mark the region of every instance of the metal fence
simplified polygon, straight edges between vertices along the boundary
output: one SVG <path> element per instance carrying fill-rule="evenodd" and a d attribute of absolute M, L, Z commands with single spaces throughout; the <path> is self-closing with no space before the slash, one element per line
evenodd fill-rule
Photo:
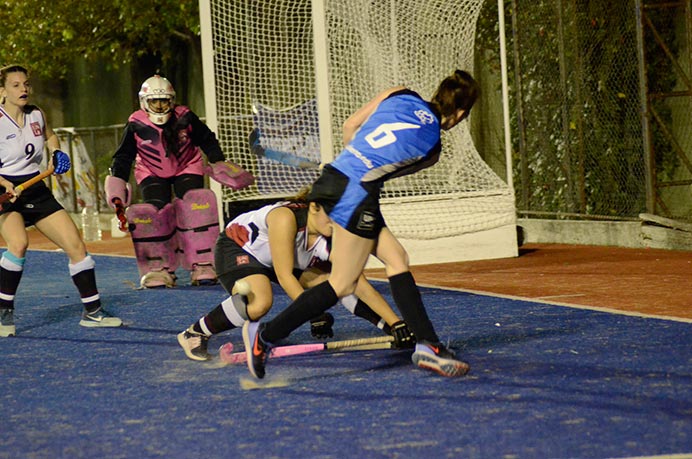
<path fill-rule="evenodd" d="M 107 126 L 78 128 L 58 128 L 54 130 L 61 141 L 61 147 L 70 156 L 73 167 L 68 173 L 58 177 L 51 176 L 50 185 L 57 198 L 68 212 L 76 213 L 81 211 L 84 206 L 89 205 L 94 207 L 100 212 L 112 212 L 106 203 L 103 184 L 109 168 L 112 156 L 118 146 L 125 124 Z"/>
<path fill-rule="evenodd" d="M 690 1 L 636 0 L 504 0 L 510 97 L 512 171 L 518 214 L 523 217 L 635 220 L 642 211 L 685 220 L 692 220 L 692 125 L 689 120 L 692 98 L 690 46 Z M 479 152 L 501 178 L 507 176 L 500 90 L 498 2 L 486 1 L 477 28 L 476 74 L 484 86 L 484 94 L 473 113 L 474 139 Z M 64 145 L 69 145 L 79 136 L 92 163 L 93 191 L 98 209 L 107 210 L 101 189 L 112 155 L 118 145 L 124 124 L 103 127 L 59 129 Z M 82 200 L 76 182 L 65 206 L 78 212 Z"/>
<path fill-rule="evenodd" d="M 598 0 L 505 0 L 505 8 L 512 133 L 513 171 L 517 208 L 520 216 L 533 217 L 605 219 L 634 219 L 643 211 L 683 219 L 692 219 L 692 204 L 690 199 L 692 138 L 689 119 L 690 107 L 690 1 Z M 497 2 L 487 2 L 478 26 L 478 66 L 489 78 L 485 83 L 486 94 L 497 93 L 498 55 Z M 497 155 L 497 147 L 493 144 L 486 157 Z M 483 122 L 493 126 L 492 119 L 482 118 Z"/>

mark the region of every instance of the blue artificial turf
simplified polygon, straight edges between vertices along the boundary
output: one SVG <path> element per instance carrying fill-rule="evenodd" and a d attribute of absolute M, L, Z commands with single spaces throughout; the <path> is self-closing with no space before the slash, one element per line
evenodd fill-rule
<path fill-rule="evenodd" d="M 81 305 L 63 253 L 30 251 L 16 303 L 17 337 L 0 340 L 0 458 L 361 458 L 605 458 L 692 453 L 692 336 L 689 323 L 617 314 L 423 287 L 423 296 L 441 339 L 448 341 L 473 368 L 468 376 L 452 380 L 412 367 L 409 351 L 368 351 L 314 354 L 269 360 L 266 379 L 258 390 L 244 390 L 243 381 L 254 382 L 244 366 L 221 366 L 217 360 L 201 363 L 186 359 L 175 335 L 224 299 L 222 287 L 182 287 L 164 290 L 134 290 L 138 272 L 131 258 L 96 256 L 99 287 L 106 308 L 125 320 L 121 329 L 86 329 L 78 326 Z M 340 307 L 334 308 L 336 340 L 380 335 L 378 330 Z M 241 331 L 235 330 L 211 338 L 211 351 L 229 340 L 242 350 Z M 288 338 L 290 343 L 313 342 L 305 325 Z M 277 291 L 275 308 L 285 307 L 289 299 Z M 374 284 L 390 300 L 387 283 Z"/>

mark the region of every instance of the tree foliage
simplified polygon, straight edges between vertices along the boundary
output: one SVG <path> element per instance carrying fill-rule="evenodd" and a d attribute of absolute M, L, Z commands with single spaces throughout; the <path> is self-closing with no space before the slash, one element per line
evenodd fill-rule
<path fill-rule="evenodd" d="M 131 0 L 22 0 L 0 0 L 0 23 L 4 24 L 2 34 L 4 46 L 0 50 L 0 65 L 20 63 L 29 67 L 33 74 L 46 78 L 65 78 L 73 62 L 80 57 L 88 62 L 102 62 L 110 69 L 132 62 L 147 54 L 158 54 L 164 63 L 173 58 L 170 45 L 171 40 L 180 39 L 188 41 L 200 35 L 198 0 L 150 0 L 146 2 Z"/>
<path fill-rule="evenodd" d="M 645 151 L 642 139 L 641 99 L 639 75 L 637 18 L 634 0 L 613 1 L 609 0 L 505 0 L 505 9 L 508 58 L 508 78 L 511 90 L 514 175 L 519 210 L 551 214 L 572 214 L 613 217 L 635 217 L 646 208 L 646 176 Z M 669 91 L 676 82 L 665 54 L 652 48 L 653 39 L 646 41 L 648 81 L 656 81 L 662 92 Z M 486 2 L 478 24 L 478 46 L 488 54 L 498 51 L 497 2 Z M 661 13 L 660 35 L 668 42 L 676 35 L 669 9 Z M 659 164 L 677 165 L 668 148 L 654 130 L 657 153 L 663 155 Z M 491 54 L 492 66 L 499 60 L 496 54 Z M 671 117 L 660 109 L 666 119 Z"/>

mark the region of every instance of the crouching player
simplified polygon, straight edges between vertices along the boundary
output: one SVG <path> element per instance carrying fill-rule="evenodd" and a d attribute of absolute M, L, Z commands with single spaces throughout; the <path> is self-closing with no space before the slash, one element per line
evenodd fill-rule
<path fill-rule="evenodd" d="M 218 214 L 215 194 L 204 186 L 204 172 L 224 186 L 236 189 L 247 187 L 255 181 L 252 175 L 233 163 L 225 161 L 216 136 L 187 106 L 175 105 L 175 89 L 166 78 L 156 75 L 142 83 L 139 94 L 140 108 L 129 117 L 120 145 L 113 156 L 110 173 L 104 184 L 109 205 L 115 209 L 127 208 L 126 215 L 134 245 L 142 288 L 171 287 L 175 285 L 175 271 L 179 264 L 191 273 L 192 285 L 215 284 L 217 280 L 214 264 L 213 247 L 219 232 Z M 131 191 L 128 182 L 133 163 L 136 184 L 140 187 L 144 203 L 130 205 Z M 210 165 L 205 166 L 200 150 L 205 153 Z"/>
<path fill-rule="evenodd" d="M 239 215 L 228 224 L 216 243 L 215 259 L 219 280 L 230 296 L 178 335 L 178 341 L 188 358 L 202 361 L 212 358 L 207 350 L 207 342 L 212 335 L 243 326 L 246 320 L 258 320 L 269 312 L 273 303 L 272 282 L 278 283 L 293 301 L 306 289 L 325 281 L 329 268 L 330 239 L 332 232 L 332 224 L 323 207 L 316 203 L 306 203 L 303 196 L 291 201 L 281 202 Z M 361 274 L 354 294 L 341 299 L 341 303 L 354 314 L 371 322 L 393 337 L 396 347 L 414 347 L 413 336 L 407 325 L 400 320 L 385 300 Z M 328 313 L 313 318 L 311 325 L 312 336 L 321 339 L 333 336 L 333 316 Z M 241 280 L 249 284 L 251 292 L 244 296 L 237 291 L 236 282 Z"/>

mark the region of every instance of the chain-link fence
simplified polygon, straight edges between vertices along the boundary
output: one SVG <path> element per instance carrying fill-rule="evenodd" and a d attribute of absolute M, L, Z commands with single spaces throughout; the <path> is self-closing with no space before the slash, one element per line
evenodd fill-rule
<path fill-rule="evenodd" d="M 100 212 L 109 211 L 105 198 L 103 184 L 109 168 L 112 156 L 118 145 L 124 128 L 123 124 L 109 126 L 77 128 L 59 128 L 55 130 L 61 142 L 61 148 L 71 157 L 72 167 L 67 173 L 59 176 L 51 176 L 50 185 L 56 198 L 65 208 L 68 212 L 79 213 L 86 206 L 92 206 Z"/>
<path fill-rule="evenodd" d="M 690 1 L 670 2 L 657 0 L 504 0 L 511 127 L 512 173 L 519 216 L 532 217 L 604 219 L 636 219 L 641 212 L 651 212 L 684 220 L 692 220 L 692 160 L 692 142 L 690 74 Z M 507 177 L 503 124 L 499 48 L 498 7 L 496 0 L 486 0 L 478 24 L 475 74 L 485 89 L 472 117 L 474 142 L 484 159 L 500 177 Z M 112 155 L 119 141 L 123 125 L 105 127 L 66 129 L 61 132 L 64 145 L 76 136 L 80 138 L 92 162 L 93 192 L 99 194 Z M 64 199 L 69 209 L 79 211 L 81 197 L 77 183 Z M 97 207 L 105 209 L 105 201 L 98 199 Z"/>
<path fill-rule="evenodd" d="M 520 216 L 616 219 L 636 218 L 640 212 L 654 211 L 664 215 L 689 218 L 691 210 L 688 165 L 692 142 L 689 134 L 690 92 L 680 90 L 686 80 L 689 48 L 685 44 L 689 37 L 689 2 L 582 0 L 505 0 L 508 75 L 510 91 L 513 169 L 517 208 Z M 487 1 L 479 23 L 477 67 L 484 80 L 486 94 L 497 94 L 500 82 L 498 49 L 497 2 Z M 481 149 L 489 163 L 499 165 L 499 149 L 504 147 L 496 131 L 497 107 L 489 107 L 477 122 Z M 483 123 L 496 130 L 488 133 Z"/>

